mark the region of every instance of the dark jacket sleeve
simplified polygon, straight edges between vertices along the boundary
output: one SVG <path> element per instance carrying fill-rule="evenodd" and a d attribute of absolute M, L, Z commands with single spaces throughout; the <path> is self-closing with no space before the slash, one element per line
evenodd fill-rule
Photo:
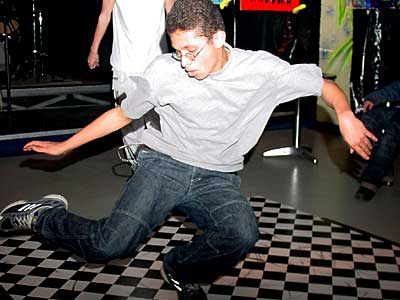
<path fill-rule="evenodd" d="M 400 81 L 395 81 L 390 84 L 382 88 L 372 92 L 365 96 L 365 100 L 367 100 L 371 101 L 376 105 L 383 104 L 387 102 L 399 102 L 400 100 Z"/>

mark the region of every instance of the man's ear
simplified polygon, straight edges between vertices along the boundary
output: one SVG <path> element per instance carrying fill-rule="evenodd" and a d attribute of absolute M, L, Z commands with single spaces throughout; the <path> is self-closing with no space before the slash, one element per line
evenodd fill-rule
<path fill-rule="evenodd" d="M 213 35 L 213 43 L 216 48 L 222 48 L 224 45 L 226 41 L 226 35 L 225 31 L 220 31 L 222 30 L 218 31 Z"/>

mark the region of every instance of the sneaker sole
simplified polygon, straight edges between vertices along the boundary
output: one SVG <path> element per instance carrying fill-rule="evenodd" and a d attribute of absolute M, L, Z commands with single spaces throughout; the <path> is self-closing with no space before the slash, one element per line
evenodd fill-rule
<path fill-rule="evenodd" d="M 56 194 L 50 194 L 40 198 L 43 199 L 50 199 L 59 200 L 63 202 L 67 210 L 68 206 L 68 203 L 66 199 L 62 195 Z M 21 200 L 14 202 L 5 207 L 0 213 L 1 216 L 4 212 L 5 211 L 11 207 L 17 205 L 31 202 L 35 202 L 34 201 Z"/>
<path fill-rule="evenodd" d="M 171 281 L 168 277 L 168 276 L 164 267 L 164 265 L 162 265 L 160 271 L 162 279 L 169 285 L 175 289 L 176 291 L 181 292 L 182 290 L 181 288 L 172 282 Z"/>
<path fill-rule="evenodd" d="M 181 299 L 181 295 L 184 295 L 181 293 L 184 293 L 182 289 L 178 284 L 174 284 L 171 280 L 175 280 L 173 278 L 169 279 L 165 269 L 164 266 L 165 265 L 162 265 L 160 271 L 162 279 L 168 284 L 175 289 L 175 290 L 178 294 L 178 298 Z M 201 299 L 207 299 L 207 296 L 202 288 L 199 285 L 199 289 L 197 290 L 200 294 L 198 294 L 199 296 L 202 292 L 204 295 L 205 296 L 201 295 L 203 298 Z M 196 300 L 198 298 L 197 296 Z M 186 297 L 185 298 L 186 300 Z"/>
<path fill-rule="evenodd" d="M 171 285 L 170 281 L 169 281 L 167 276 L 165 272 L 164 266 L 162 264 L 160 271 L 162 279 L 167 283 Z"/>

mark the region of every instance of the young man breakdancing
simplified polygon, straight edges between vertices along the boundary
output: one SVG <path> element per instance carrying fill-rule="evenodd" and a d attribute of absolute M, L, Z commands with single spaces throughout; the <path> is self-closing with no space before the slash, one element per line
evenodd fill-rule
<path fill-rule="evenodd" d="M 59 195 L 50 195 L 34 202 L 21 201 L 11 204 L 1 212 L 0 229 L 4 232 L 32 229 L 57 247 L 65 248 L 89 261 L 100 261 L 132 255 L 138 246 L 168 215 L 175 208 L 181 209 L 204 233 L 192 242 L 172 249 L 165 257 L 162 272 L 164 279 L 176 288 L 181 299 L 207 299 L 198 282 L 211 280 L 238 262 L 254 245 L 258 238 L 258 228 L 256 219 L 249 203 L 240 191 L 240 177 L 235 173 L 243 168 L 243 156 L 257 143 L 274 108 L 281 103 L 309 95 L 319 95 L 336 111 L 341 131 L 348 144 L 364 158 L 368 158 L 371 148 L 370 139 L 376 139 L 352 113 L 344 94 L 332 81 L 324 80 L 318 67 L 308 64 L 292 65 L 264 51 L 246 51 L 230 47 L 225 41 L 224 24 L 219 11 L 210 0 L 177 0 L 167 18 L 167 31 L 170 36 L 175 53 L 162 55 L 155 59 L 142 76 L 130 77 L 126 97 L 121 106 L 108 111 L 66 141 L 62 142 L 33 141 L 24 146 L 24 150 L 60 155 L 88 142 L 117 130 L 154 108 L 160 118 L 161 130 L 147 128 L 141 137 L 145 145 L 139 154 L 137 170 L 125 185 L 123 193 L 109 217 L 96 221 L 86 219 L 68 212 L 65 198 Z"/>

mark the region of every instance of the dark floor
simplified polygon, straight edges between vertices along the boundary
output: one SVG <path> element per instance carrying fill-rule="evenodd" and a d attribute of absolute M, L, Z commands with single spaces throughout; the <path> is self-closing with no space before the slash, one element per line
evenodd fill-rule
<path fill-rule="evenodd" d="M 249 199 L 259 220 L 261 239 L 251 253 L 230 272 L 213 284 L 204 286 L 210 300 L 241 299 L 400 299 L 400 198 L 400 186 L 396 175 L 394 186 L 381 188 L 372 201 L 364 202 L 353 198 L 359 182 L 348 173 L 350 162 L 348 150 L 341 137 L 336 134 L 305 127 L 302 131 L 302 144 L 311 147 L 319 163 L 314 166 L 309 159 L 298 157 L 265 158 L 261 154 L 266 150 L 291 145 L 292 133 L 291 129 L 266 130 L 258 144 L 249 156 L 244 170 L 240 172 L 243 192 Z M 171 216 L 147 242 L 132 259 L 111 261 L 107 264 L 88 264 L 62 250 L 49 248 L 34 236 L 0 237 L 0 286 L 15 299 L 177 299 L 176 295 L 161 279 L 159 272 L 163 255 L 173 246 L 192 239 L 197 231 L 189 221 L 180 216 Z M 128 166 L 120 163 L 115 152 L 120 143 L 119 133 L 82 147 L 64 158 L 53 158 L 38 154 L 21 155 L 17 148 L 13 154 L 0 156 L 0 207 L 19 199 L 35 199 L 48 193 L 61 193 L 67 197 L 70 211 L 91 218 L 100 218 L 107 215 L 120 195 L 122 187 L 130 171 Z M 47 129 L 42 138 L 52 138 L 63 133 L 68 136 L 83 123 L 96 116 L 104 107 L 87 115 L 80 109 L 65 110 L 65 115 L 55 111 L 38 112 L 35 118 L 28 117 L 29 111 L 21 119 L 15 114 L 15 122 L 28 129 L 39 124 Z M 10 148 L 40 135 L 31 132 L 21 135 L 9 132 L 0 136 L 0 145 L 8 144 Z M 48 130 L 57 122 L 65 125 L 63 129 Z M 64 124 L 75 118 L 81 123 L 69 127 Z M 397 160 L 395 172 L 399 175 L 400 165 Z M 48 117 L 54 117 L 54 121 L 43 121 Z"/>

